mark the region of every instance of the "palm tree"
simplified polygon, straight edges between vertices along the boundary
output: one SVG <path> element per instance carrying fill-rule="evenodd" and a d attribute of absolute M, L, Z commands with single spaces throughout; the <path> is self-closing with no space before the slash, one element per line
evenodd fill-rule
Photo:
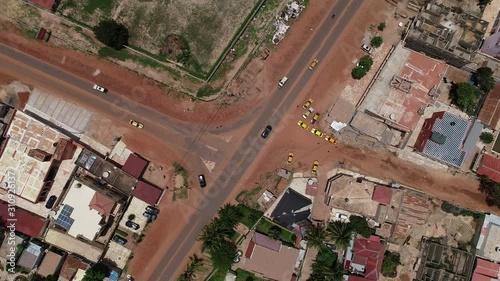
<path fill-rule="evenodd" d="M 221 221 L 223 223 L 229 228 L 233 229 L 238 223 L 243 215 L 237 207 L 228 203 L 223 206 L 223 207 L 219 209 L 218 214 Z"/>
<path fill-rule="evenodd" d="M 199 258 L 199 257 L 195 255 L 191 257 L 190 256 L 190 261 L 185 271 L 179 276 L 178 281 L 193 281 L 195 276 L 195 275 L 203 265 L 203 259 Z"/>
<path fill-rule="evenodd" d="M 233 234 L 233 230 L 229 228 L 223 223 L 222 223 L 220 219 L 214 218 L 209 224 L 204 226 L 201 234 L 198 240 L 203 241 L 202 250 L 204 252 L 217 252 L 217 250 L 225 239 L 226 238 Z"/>
<path fill-rule="evenodd" d="M 343 281 L 343 275 L 347 272 L 343 267 L 342 263 L 339 262 L 337 258 L 336 258 L 331 265 L 331 266 L 327 264 L 316 261 L 313 263 L 312 268 L 313 271 L 310 277 L 310 281 Z"/>
<path fill-rule="evenodd" d="M 346 248 L 348 244 L 349 245 L 353 231 L 349 224 L 341 221 L 335 221 L 331 223 L 327 226 L 327 231 L 330 237 L 335 243 L 339 248 Z"/>
<path fill-rule="evenodd" d="M 322 226 L 318 225 L 310 227 L 307 231 L 306 235 L 308 243 L 311 247 L 315 247 L 319 250 L 325 246 L 324 242 L 327 236 L 327 232 L 325 228 Z"/>

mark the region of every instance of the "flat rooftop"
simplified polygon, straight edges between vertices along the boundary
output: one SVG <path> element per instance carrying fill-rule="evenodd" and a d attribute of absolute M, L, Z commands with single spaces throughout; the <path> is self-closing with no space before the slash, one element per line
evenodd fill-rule
<path fill-rule="evenodd" d="M 368 110 L 383 117 L 399 124 L 409 129 L 414 129 L 421 116 L 418 113 L 419 109 L 435 102 L 431 95 L 438 87 L 447 69 L 447 65 L 442 61 L 436 60 L 419 53 L 404 48 L 400 43 L 395 49 L 387 63 L 361 105 L 360 109 Z"/>
<path fill-rule="evenodd" d="M 91 244 L 72 237 L 60 231 L 53 229 L 49 229 L 45 237 L 45 242 L 85 258 L 87 260 L 95 263 L 98 262 L 104 250 L 104 246 L 96 243 Z"/>
<path fill-rule="evenodd" d="M 133 177 L 116 166 L 112 163 L 107 161 L 103 158 L 96 154 L 88 150 L 84 150 L 80 155 L 76 163 L 79 166 L 83 168 L 88 171 L 99 179 L 107 183 L 126 195 L 130 195 L 132 191 L 138 180 Z"/>
<path fill-rule="evenodd" d="M 61 139 L 68 139 L 65 135 L 17 110 L 6 134 L 8 138 L 6 146 L 4 151 L 0 157 L 0 182 L 7 182 L 7 176 L 9 172 L 13 172 L 16 177 L 16 194 L 25 199 L 31 202 L 36 202 L 43 187 L 53 161 L 40 162 L 27 154 L 33 149 L 38 149 L 53 155 L 56 149 L 55 144 Z"/>
<path fill-rule="evenodd" d="M 480 237 L 476 246 L 477 251 L 476 255 L 487 259 L 496 261 L 500 261 L 500 252 L 498 252 L 494 249 L 500 244 L 500 217 L 493 215 L 486 215 L 480 233 Z"/>

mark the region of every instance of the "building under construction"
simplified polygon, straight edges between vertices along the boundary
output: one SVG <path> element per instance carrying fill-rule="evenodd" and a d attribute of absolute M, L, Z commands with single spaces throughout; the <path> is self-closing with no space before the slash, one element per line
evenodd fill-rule
<path fill-rule="evenodd" d="M 459 7 L 448 7 L 433 1 L 424 5 L 419 13 L 415 18 L 409 30 L 405 40 L 405 46 L 418 52 L 422 52 L 431 57 L 444 60 L 449 64 L 459 68 L 467 64 L 471 63 L 480 46 L 488 25 L 487 22 L 476 16 L 465 12 Z"/>

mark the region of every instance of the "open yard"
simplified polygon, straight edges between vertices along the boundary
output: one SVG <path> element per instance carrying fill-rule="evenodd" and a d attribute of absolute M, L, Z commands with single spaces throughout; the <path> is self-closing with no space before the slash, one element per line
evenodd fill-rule
<path fill-rule="evenodd" d="M 187 68 L 202 74 L 206 74 L 217 60 L 247 17 L 252 11 L 258 0 L 240 1 L 232 1 L 216 0 L 212 1 L 194 0 L 152 0 L 148 1 L 116 0 L 66 0 L 61 3 L 59 11 L 62 15 L 91 27 L 97 24 L 101 19 L 112 18 L 124 24 L 128 27 L 130 35 L 130 45 L 146 51 L 158 57 L 180 62 Z"/>

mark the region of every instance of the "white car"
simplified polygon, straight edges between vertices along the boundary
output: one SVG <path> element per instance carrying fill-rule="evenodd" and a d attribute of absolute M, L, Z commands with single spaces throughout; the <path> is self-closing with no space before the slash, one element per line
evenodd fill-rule
<path fill-rule="evenodd" d="M 93 89 L 103 93 L 105 93 L 109 90 L 99 85 L 95 84 L 94 83 Z"/>
<path fill-rule="evenodd" d="M 369 54 L 371 54 L 372 50 L 373 49 L 369 46 L 365 44 L 364 43 L 361 47 L 361 49 Z"/>
<path fill-rule="evenodd" d="M 343 220 L 347 220 L 348 218 L 348 216 L 344 214 L 337 212 L 335 216 L 337 218 Z"/>

